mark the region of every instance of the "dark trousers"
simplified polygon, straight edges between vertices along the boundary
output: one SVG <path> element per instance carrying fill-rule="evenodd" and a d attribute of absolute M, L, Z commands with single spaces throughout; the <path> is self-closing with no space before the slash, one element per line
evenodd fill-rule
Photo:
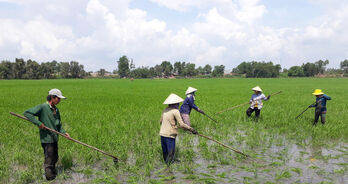
<path fill-rule="evenodd" d="M 170 165 L 173 160 L 174 160 L 175 150 L 175 140 L 174 138 L 170 138 L 161 136 L 161 142 L 163 154 L 163 158 L 166 163 L 166 164 Z"/>
<path fill-rule="evenodd" d="M 315 112 L 315 117 L 313 125 L 316 125 L 319 119 L 320 116 L 321 119 L 321 123 L 324 124 L 325 124 L 326 118 L 326 112 Z"/>
<path fill-rule="evenodd" d="M 58 146 L 57 142 L 55 143 L 41 143 L 42 147 L 44 151 L 44 156 L 45 158 L 44 163 L 45 175 L 47 180 L 52 180 L 56 177 L 57 173 L 56 174 L 55 164 L 57 163 L 58 159 Z"/>
<path fill-rule="evenodd" d="M 254 109 L 253 109 L 249 107 L 246 112 L 246 113 L 249 118 L 254 111 L 255 111 L 255 116 L 258 118 L 260 116 L 260 112 L 261 110 L 255 107 Z"/>

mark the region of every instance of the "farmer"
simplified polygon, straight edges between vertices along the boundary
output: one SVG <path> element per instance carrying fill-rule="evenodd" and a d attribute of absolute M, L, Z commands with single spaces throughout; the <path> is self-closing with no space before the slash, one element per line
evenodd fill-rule
<path fill-rule="evenodd" d="M 164 104 L 168 104 L 168 106 L 163 112 L 160 122 L 161 126 L 160 130 L 161 142 L 164 160 L 168 166 L 169 166 L 174 159 L 175 153 L 175 140 L 178 133 L 177 130 L 177 123 L 178 123 L 180 127 L 186 129 L 190 131 L 194 134 L 197 134 L 197 131 L 184 123 L 180 115 L 180 113 L 178 109 L 179 105 L 180 102 L 184 101 L 184 100 L 175 94 L 171 93 L 163 103 Z"/>
<path fill-rule="evenodd" d="M 315 107 L 315 117 L 313 125 L 316 125 L 318 121 L 320 115 L 321 119 L 321 123 L 324 125 L 325 124 L 327 108 L 326 107 L 326 101 L 331 99 L 332 98 L 323 93 L 321 89 L 315 89 L 315 90 L 312 94 L 316 96 L 316 103 L 312 105 L 308 106 L 310 107 L 308 108 Z"/>
<path fill-rule="evenodd" d="M 192 108 L 201 113 L 204 114 L 204 111 L 200 109 L 196 106 L 194 102 L 195 100 L 195 93 L 197 90 L 197 89 L 190 87 L 187 88 L 185 95 L 186 93 L 186 97 L 182 105 L 181 104 L 180 113 L 181 115 L 185 124 L 188 124 L 186 125 L 191 126 L 190 121 L 190 113 L 192 109 Z"/>
<path fill-rule="evenodd" d="M 58 159 L 58 135 L 44 128 L 47 127 L 53 129 L 66 135 L 67 138 L 70 138 L 69 134 L 65 132 L 65 131 L 62 127 L 60 116 L 60 112 L 56 106 L 60 101 L 61 99 L 65 99 L 67 97 L 64 97 L 59 89 L 51 89 L 48 94 L 47 98 L 47 102 L 36 106 L 25 111 L 24 114 L 33 124 L 37 125 L 40 129 L 40 139 L 42 147 L 44 151 L 44 163 L 45 175 L 47 180 L 54 180 L 57 174 L 55 167 L 55 165 Z M 38 120 L 34 117 L 37 116 Z"/>
<path fill-rule="evenodd" d="M 254 94 L 252 95 L 249 104 L 250 102 L 250 106 L 247 110 L 246 113 L 249 118 L 254 111 L 255 111 L 255 114 L 256 118 L 259 118 L 261 109 L 262 109 L 263 105 L 262 100 L 266 101 L 270 99 L 270 95 L 266 97 L 262 92 L 261 88 L 258 86 L 255 87 L 251 89 L 254 91 Z"/>

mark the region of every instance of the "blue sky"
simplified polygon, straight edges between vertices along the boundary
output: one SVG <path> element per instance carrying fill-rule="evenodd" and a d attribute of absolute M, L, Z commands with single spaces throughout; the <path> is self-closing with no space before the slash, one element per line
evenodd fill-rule
<path fill-rule="evenodd" d="M 111 71 L 117 67 L 116 62 L 123 54 L 132 58 L 137 66 L 153 66 L 164 60 L 193 62 L 199 67 L 206 64 L 215 65 L 224 64 L 228 70 L 245 61 L 270 61 L 281 64 L 285 69 L 306 62 L 314 62 L 320 59 L 330 59 L 330 67 L 339 67 L 339 63 L 348 57 L 348 2 L 343 0 L 200 0 L 125 0 L 121 1 L 107 0 L 5 0 L 0 0 L 0 60 L 13 60 L 16 58 L 33 59 L 39 62 L 45 62 L 54 60 L 63 61 L 77 61 L 83 64 L 87 70 L 97 71 L 101 68 Z"/>

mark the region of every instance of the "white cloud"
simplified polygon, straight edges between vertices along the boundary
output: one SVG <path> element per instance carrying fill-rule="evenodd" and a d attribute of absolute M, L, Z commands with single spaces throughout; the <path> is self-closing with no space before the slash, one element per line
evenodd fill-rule
<path fill-rule="evenodd" d="M 122 54 L 133 58 L 137 66 L 152 66 L 164 60 L 193 62 L 199 65 L 209 64 L 213 65 L 224 64 L 228 68 L 234 67 L 242 61 L 261 60 L 279 62 L 285 67 L 300 64 L 307 61 L 312 62 L 318 59 L 329 59 L 338 67 L 338 62 L 348 57 L 347 49 L 348 35 L 346 29 L 348 25 L 348 4 L 344 3 L 339 6 L 329 7 L 322 16 L 316 18 L 312 24 L 302 27 L 289 27 L 275 28 L 263 25 L 259 21 L 268 11 L 260 0 L 239 0 L 235 1 L 223 0 L 204 0 L 200 1 L 186 0 L 171 1 L 159 0 L 150 0 L 160 5 L 180 12 L 194 10 L 198 12 L 194 23 L 187 26 L 181 26 L 177 29 L 171 29 L 165 19 L 158 19 L 144 10 L 129 7 L 130 0 L 126 1 L 101 0 L 51 1 L 34 0 L 28 1 L 8 1 L 7 2 L 19 4 L 24 7 L 22 16 L 15 18 L 8 18 L 0 13 L 0 51 L 2 59 L 13 59 L 19 57 L 29 58 L 41 61 L 59 60 L 64 61 L 76 60 L 84 64 L 87 70 L 97 70 L 101 68 L 111 70 L 116 67 L 116 61 Z M 327 1 L 322 0 L 318 1 L 324 5 L 331 4 Z M 63 11 L 64 15 L 59 13 Z"/>

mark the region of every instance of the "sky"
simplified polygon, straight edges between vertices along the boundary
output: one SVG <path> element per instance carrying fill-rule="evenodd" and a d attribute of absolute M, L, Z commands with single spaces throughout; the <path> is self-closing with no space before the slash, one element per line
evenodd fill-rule
<path fill-rule="evenodd" d="M 67 62 L 72 61 L 77 61 L 85 66 L 85 71 L 96 71 L 102 68 L 111 71 L 117 68 L 117 62 L 119 58 L 125 55 L 134 62 L 136 67 L 147 66 L 153 66 L 166 60 L 173 64 L 177 61 L 194 63 L 198 66 L 211 65 L 225 65 L 227 69 L 231 69 L 244 61 L 271 61 L 286 68 L 304 63 L 329 59 L 329 68 L 338 68 L 341 61 L 348 58 L 348 0 L 174 0 L 35 0 L 0 0 L 0 60 L 8 60 L 13 61 L 17 58 L 32 59 L 40 63 L 54 60 Z"/>

